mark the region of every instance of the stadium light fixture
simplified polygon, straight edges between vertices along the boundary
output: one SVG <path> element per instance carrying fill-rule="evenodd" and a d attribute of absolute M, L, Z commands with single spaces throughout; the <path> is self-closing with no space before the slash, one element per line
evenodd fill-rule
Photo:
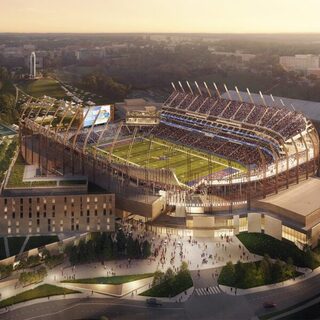
<path fill-rule="evenodd" d="M 171 81 L 172 88 L 173 86 L 174 91 L 177 91 L 174 83 L 172 82 Z"/>

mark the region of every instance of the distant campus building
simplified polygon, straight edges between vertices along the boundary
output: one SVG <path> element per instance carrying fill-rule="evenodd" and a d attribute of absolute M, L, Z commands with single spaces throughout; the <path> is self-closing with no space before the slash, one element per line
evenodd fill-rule
<path fill-rule="evenodd" d="M 313 74 L 319 76 L 320 74 L 320 60 L 318 55 L 306 54 L 302 55 L 298 54 L 300 55 L 290 56 L 281 56 L 280 59 L 280 64 L 285 70 L 290 71 L 303 72 L 307 74 Z"/>

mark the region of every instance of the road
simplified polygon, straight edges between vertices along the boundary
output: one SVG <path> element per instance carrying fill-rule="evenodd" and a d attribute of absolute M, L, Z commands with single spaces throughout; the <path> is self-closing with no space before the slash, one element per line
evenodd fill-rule
<path fill-rule="evenodd" d="M 99 317 L 104 315 L 113 320 L 142 319 L 151 320 L 169 320 L 184 319 L 191 320 L 195 319 L 206 320 L 213 320 L 253 319 L 262 314 L 286 308 L 317 294 L 320 287 L 320 275 L 314 277 L 294 285 L 253 294 L 238 296 L 228 295 L 224 293 L 201 295 L 194 293 L 188 301 L 184 303 L 165 303 L 160 307 L 147 307 L 145 302 L 130 300 L 111 298 L 102 299 L 98 298 L 64 300 L 50 301 L 20 308 L 1 315 L 1 320 L 58 320 L 66 319 L 70 320 L 83 319 L 99 319 Z M 266 301 L 275 301 L 278 307 L 274 310 L 264 310 L 262 304 Z M 199 284 L 205 283 L 205 274 L 202 274 L 203 279 Z M 211 273 L 207 272 L 207 277 L 211 277 Z"/>
<path fill-rule="evenodd" d="M 175 320 L 187 318 L 184 308 L 181 304 L 177 304 L 167 303 L 160 307 L 150 307 L 146 306 L 145 302 L 139 301 L 131 301 L 116 299 L 112 299 L 108 298 L 104 299 L 98 298 L 92 298 L 88 299 L 82 299 L 62 300 L 36 304 L 11 311 L 5 314 L 1 315 L 1 320 L 58 320 L 95 319 L 99 319 L 99 317 L 104 315 L 111 319 L 120 319 L 124 320 L 135 319 L 151 319 L 155 320 L 159 319 L 170 319 Z"/>

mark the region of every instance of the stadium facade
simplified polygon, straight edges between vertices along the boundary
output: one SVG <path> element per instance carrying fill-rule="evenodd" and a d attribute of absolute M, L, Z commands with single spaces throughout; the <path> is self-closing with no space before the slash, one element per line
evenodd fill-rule
<path fill-rule="evenodd" d="M 92 183 L 111 194 L 115 194 L 115 209 L 118 216 L 125 217 L 136 215 L 144 218 L 151 230 L 198 236 L 217 236 L 221 234 L 236 234 L 243 231 L 264 232 L 278 238 L 285 237 L 300 246 L 317 244 L 319 235 L 320 211 L 311 206 L 297 212 L 286 206 L 282 199 L 297 199 L 302 190 L 316 187 L 319 182 L 316 177 L 319 167 L 319 136 L 311 121 L 302 114 L 283 105 L 268 104 L 261 94 L 261 103 L 243 101 L 240 94 L 238 100 L 233 99 L 226 88 L 227 97 L 222 95 L 216 85 L 211 91 L 206 83 L 200 87 L 196 82 L 193 89 L 188 82 L 185 88 L 179 81 L 160 109 L 149 106 L 129 110 L 125 116 L 115 121 L 108 119 L 102 123 L 98 111 L 89 125 L 86 119 L 90 111 L 82 106 L 49 99 L 27 102 L 22 112 L 20 122 L 20 151 L 27 164 L 36 165 L 44 176 L 57 171 L 62 176 L 85 176 Z"/>

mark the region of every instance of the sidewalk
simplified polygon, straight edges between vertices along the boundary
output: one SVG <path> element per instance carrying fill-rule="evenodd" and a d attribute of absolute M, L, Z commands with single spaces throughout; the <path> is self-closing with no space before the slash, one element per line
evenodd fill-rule
<path fill-rule="evenodd" d="M 171 298 L 161 297 L 154 297 L 158 300 L 162 302 L 175 303 L 181 302 L 181 303 L 186 301 L 190 298 L 194 291 L 194 287 L 192 287 L 187 290 L 186 289 L 186 294 L 183 292 Z M 121 298 L 122 299 L 126 299 L 140 301 L 145 301 L 149 298 L 151 298 L 152 297 L 144 296 L 140 296 L 141 293 L 149 289 L 149 288 L 150 287 L 146 286 L 144 287 L 139 289 L 136 294 L 132 295 L 131 293 Z"/>

